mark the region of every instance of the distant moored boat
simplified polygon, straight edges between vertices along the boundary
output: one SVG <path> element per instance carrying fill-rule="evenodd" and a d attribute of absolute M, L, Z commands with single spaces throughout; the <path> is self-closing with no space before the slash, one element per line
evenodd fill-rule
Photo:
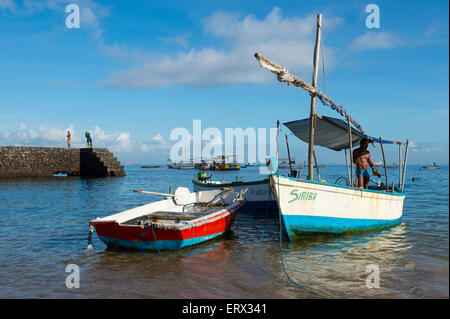
<path fill-rule="evenodd" d="M 424 166 L 421 168 L 426 169 L 439 169 L 439 165 L 438 167 L 434 162 L 433 165 L 434 166 Z"/>

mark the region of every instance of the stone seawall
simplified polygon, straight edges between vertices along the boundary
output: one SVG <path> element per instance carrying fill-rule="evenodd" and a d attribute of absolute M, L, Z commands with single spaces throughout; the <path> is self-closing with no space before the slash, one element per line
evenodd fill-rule
<path fill-rule="evenodd" d="M 11 146 L 0 146 L 0 178 L 13 177 L 41 177 L 52 176 L 55 174 L 66 174 L 70 176 L 96 177 L 117 176 L 125 176 L 124 168 L 109 150 L 105 148 L 100 148 L 90 149 L 86 148 L 76 149 L 71 149 L 51 147 L 33 147 Z"/>

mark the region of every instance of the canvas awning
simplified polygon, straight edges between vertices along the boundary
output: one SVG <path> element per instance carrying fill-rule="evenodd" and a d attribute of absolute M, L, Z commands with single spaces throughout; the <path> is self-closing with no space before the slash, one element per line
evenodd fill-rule
<path fill-rule="evenodd" d="M 320 117 L 316 117 L 316 122 L 314 138 L 314 144 L 332 149 L 338 151 L 345 149 L 349 149 L 348 123 L 340 119 L 324 116 Z M 283 123 L 295 136 L 307 143 L 309 142 L 309 118 L 305 119 Z M 352 147 L 358 146 L 359 147 L 361 139 L 365 137 L 380 143 L 379 138 L 370 137 L 363 134 L 359 131 L 352 127 Z M 401 144 L 401 142 L 390 141 L 383 139 L 383 144 Z"/>

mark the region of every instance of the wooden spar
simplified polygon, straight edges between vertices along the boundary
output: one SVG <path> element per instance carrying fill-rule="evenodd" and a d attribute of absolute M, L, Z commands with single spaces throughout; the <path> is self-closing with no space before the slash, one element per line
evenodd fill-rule
<path fill-rule="evenodd" d="M 281 82 L 285 82 L 301 88 L 307 91 L 312 95 L 320 96 L 322 100 L 330 104 L 345 118 L 350 117 L 351 122 L 361 133 L 366 134 L 361 125 L 356 122 L 344 109 L 315 87 L 299 78 L 289 73 L 287 69 L 279 65 L 268 59 L 259 53 L 255 53 L 254 55 L 261 67 L 266 69 L 277 75 L 277 79 Z"/>
<path fill-rule="evenodd" d="M 308 172 L 308 180 L 313 180 L 314 166 L 313 162 L 314 156 L 314 141 L 315 117 L 315 111 L 316 95 L 312 95 L 311 98 L 310 116 L 309 121 L 309 136 L 308 159 L 308 165 L 309 163 Z M 312 85 L 315 89 L 317 86 L 318 68 L 321 33 L 321 25 L 322 15 L 318 13 L 317 18 L 316 40 L 314 52 L 313 71 Z"/>
<path fill-rule="evenodd" d="M 289 164 L 291 177 L 295 177 L 293 175 L 293 171 L 291 163 L 290 151 L 288 142 L 288 138 L 287 134 L 285 134 L 286 140 L 287 149 L 288 155 Z"/>
<path fill-rule="evenodd" d="M 351 164 L 350 162 L 351 168 L 351 175 L 350 186 L 353 187 L 354 174 L 353 171 L 353 156 L 352 135 L 350 118 L 348 116 L 347 119 L 349 134 L 349 142 L 350 154 Z"/>
<path fill-rule="evenodd" d="M 401 192 L 403 192 L 404 187 L 405 175 L 407 160 L 409 144 L 409 140 L 407 140 L 406 145 L 405 155 L 403 165 L 402 181 L 401 186 Z"/>
<path fill-rule="evenodd" d="M 348 160 L 347 154 L 347 150 L 345 148 L 344 152 L 345 150 L 345 154 L 346 164 L 348 176 L 349 184 L 350 185 L 351 178 L 350 175 L 350 170 Z"/>
<path fill-rule="evenodd" d="M 175 195 L 174 194 L 162 193 L 149 191 L 139 190 L 133 190 L 133 192 L 135 192 L 147 194 L 162 196 L 169 197 L 175 197 Z"/>
<path fill-rule="evenodd" d="M 315 164 L 318 177 L 318 180 L 321 181 L 320 172 L 319 174 L 319 169 L 316 158 L 315 152 L 313 149 L 314 160 Z"/>
<path fill-rule="evenodd" d="M 380 144 L 382 152 L 384 168 L 385 172 L 386 186 L 386 190 L 389 191 L 388 177 L 386 161 L 383 145 L 381 136 L 379 139 L 380 140 Z"/>
<path fill-rule="evenodd" d="M 401 150 L 401 144 L 399 144 L 399 179 L 398 186 L 400 189 L 401 185 L 401 177 L 402 167 Z"/>
<path fill-rule="evenodd" d="M 281 121 L 277 120 L 277 127 L 276 144 L 276 163 L 272 163 L 272 168 L 274 168 L 276 167 L 278 171 L 278 157 L 279 141 L 279 130 L 280 122 Z"/>

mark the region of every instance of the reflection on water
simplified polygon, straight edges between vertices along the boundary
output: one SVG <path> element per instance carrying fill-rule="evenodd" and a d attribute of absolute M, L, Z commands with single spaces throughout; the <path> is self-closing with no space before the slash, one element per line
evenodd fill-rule
<path fill-rule="evenodd" d="M 337 235 L 315 234 L 307 236 L 296 242 L 291 242 L 283 235 L 283 260 L 280 254 L 279 218 L 264 211 L 258 213 L 239 211 L 231 232 L 221 238 L 178 251 L 150 252 L 110 250 L 94 235 L 94 249 L 87 253 L 82 252 L 87 243 L 88 221 L 98 216 L 104 216 L 161 199 L 155 196 L 132 193 L 133 188 L 167 192 L 170 185 L 192 187 L 191 180 L 195 172 L 164 169 L 147 170 L 137 167 L 127 167 L 127 176 L 123 178 L 82 179 L 70 177 L 55 177 L 44 179 L 26 179 L 0 180 L 0 226 L 2 230 L 0 241 L 0 297 L 115 298 L 316 298 L 311 293 L 291 283 L 283 270 L 283 264 L 291 279 L 317 294 L 327 298 L 427 298 L 431 297 L 448 298 L 448 167 L 437 172 L 425 171 L 413 166 L 408 168 L 408 175 L 420 178 L 416 182 L 406 181 L 407 192 L 402 223 L 392 228 L 370 233 Z M 81 272 L 80 289 L 67 289 L 65 267 L 72 263 L 79 265 Z M 365 284 L 367 276 L 366 267 L 371 264 L 378 265 L 380 272 L 380 289 L 368 289 Z M 329 171 L 323 168 L 320 175 L 331 181 L 346 173 L 345 167 L 330 167 Z M 246 168 L 238 173 L 245 178 L 259 178 L 257 168 Z M 214 172 L 215 178 L 234 179 L 236 172 Z"/>
<path fill-rule="evenodd" d="M 405 236 L 404 223 L 391 229 L 375 233 L 359 234 L 327 235 L 319 235 L 309 236 L 297 242 L 286 244 L 288 248 L 284 254 L 284 260 L 293 279 L 300 282 L 307 282 L 309 287 L 314 287 L 316 292 L 327 297 L 333 297 L 337 294 L 341 297 L 385 297 L 390 295 L 390 290 L 397 288 L 392 283 L 392 274 L 394 270 L 398 270 L 405 266 L 402 258 L 412 246 Z M 366 267 L 372 264 L 378 266 L 380 271 L 380 289 L 366 289 L 365 280 L 370 273 L 366 273 Z"/>

